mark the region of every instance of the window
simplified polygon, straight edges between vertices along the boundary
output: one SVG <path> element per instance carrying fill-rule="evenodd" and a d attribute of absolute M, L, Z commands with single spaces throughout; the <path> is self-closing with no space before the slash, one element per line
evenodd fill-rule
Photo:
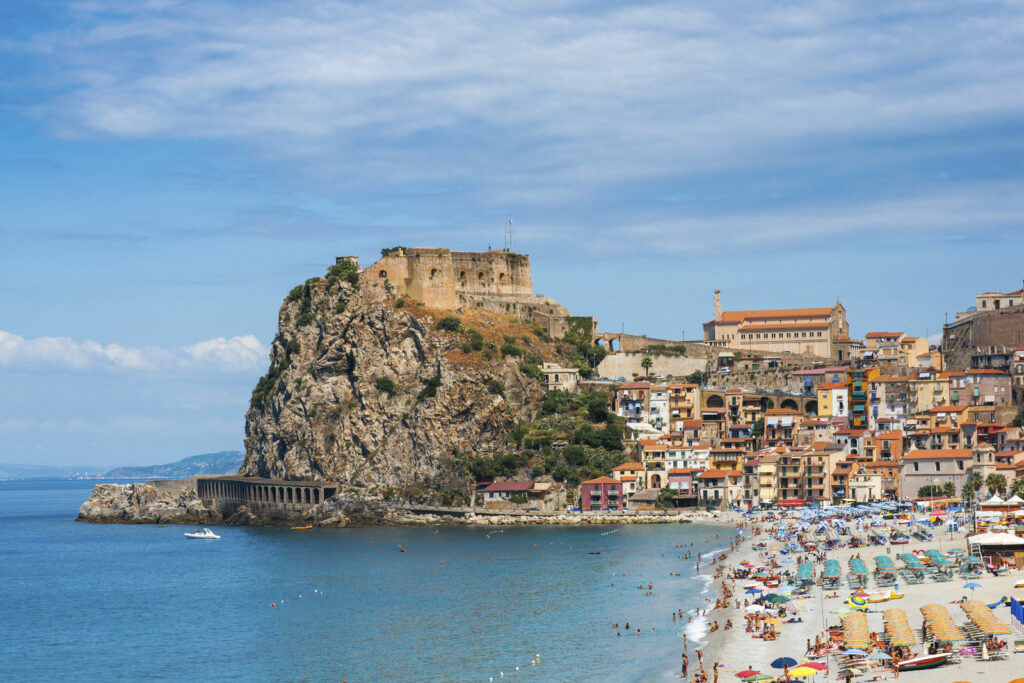
<path fill-rule="evenodd" d="M 963 471 L 965 466 L 963 461 L 958 459 L 957 464 L 959 471 Z"/>
<path fill-rule="evenodd" d="M 914 470 L 915 472 L 919 471 L 919 463 L 915 462 L 913 464 Z"/>
<path fill-rule="evenodd" d="M 387 279 L 387 274 L 386 270 L 382 270 L 380 271 L 379 272 L 379 278 L 383 279 Z"/>
<path fill-rule="evenodd" d="M 940 462 L 936 462 L 935 465 L 935 471 L 937 472 L 941 471 L 941 464 Z"/>

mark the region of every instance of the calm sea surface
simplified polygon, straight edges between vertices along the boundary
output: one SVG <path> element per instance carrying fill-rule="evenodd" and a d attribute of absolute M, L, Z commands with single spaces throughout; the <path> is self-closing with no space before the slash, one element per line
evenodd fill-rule
<path fill-rule="evenodd" d="M 220 541 L 186 540 L 181 526 L 91 525 L 72 521 L 94 482 L 0 482 L 0 680 L 208 680 L 487 681 L 672 680 L 677 672 L 684 622 L 671 622 L 672 610 L 704 603 L 708 578 L 694 575 L 692 561 L 680 561 L 680 543 L 705 551 L 729 546 L 725 527 L 674 525 L 568 528 L 383 528 L 294 531 L 288 529 L 219 527 Z M 610 625 L 629 621 L 634 633 L 617 637 Z M 690 625 L 691 642 L 699 638 L 699 626 Z M 653 596 L 646 596 L 648 582 L 654 582 Z M 539 652 L 540 664 L 529 664 Z"/>

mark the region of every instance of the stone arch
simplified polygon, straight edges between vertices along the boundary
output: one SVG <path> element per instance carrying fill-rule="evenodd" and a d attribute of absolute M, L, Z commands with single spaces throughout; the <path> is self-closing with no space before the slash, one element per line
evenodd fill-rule
<path fill-rule="evenodd" d="M 723 397 L 719 395 L 715 394 L 710 394 L 707 399 L 706 404 L 708 408 L 725 408 L 725 403 Z"/>
<path fill-rule="evenodd" d="M 287 487 L 287 502 L 289 503 L 293 503 L 294 501 L 293 487 Z"/>
<path fill-rule="evenodd" d="M 761 404 L 762 410 L 766 410 L 773 409 L 775 406 L 774 401 L 770 398 L 765 396 L 762 397 L 760 402 Z"/>
<path fill-rule="evenodd" d="M 805 403 L 804 412 L 810 415 L 817 416 L 818 414 L 818 404 L 816 400 L 809 400 Z"/>
<path fill-rule="evenodd" d="M 434 267 L 432 267 L 430 271 L 430 278 L 434 278 L 439 272 L 438 268 Z"/>
<path fill-rule="evenodd" d="M 798 402 L 791 398 L 787 398 L 782 400 L 780 407 L 782 409 L 799 410 Z"/>
<path fill-rule="evenodd" d="M 479 271 L 477 275 L 477 279 L 481 281 L 484 279 L 485 275 L 483 271 Z"/>
<path fill-rule="evenodd" d="M 506 274 L 504 273 L 500 273 L 499 276 L 499 281 L 504 281 L 506 277 Z"/>
<path fill-rule="evenodd" d="M 387 272 L 388 271 L 381 269 L 378 274 L 380 279 L 385 279 L 388 277 Z"/>
<path fill-rule="evenodd" d="M 270 502 L 275 503 L 277 502 L 277 492 L 276 487 L 270 487 Z"/>
<path fill-rule="evenodd" d="M 315 489 L 314 488 L 313 493 L 314 504 L 319 504 L 320 502 L 320 489 Z"/>
<path fill-rule="evenodd" d="M 304 492 L 304 503 L 306 504 L 310 504 L 311 502 L 310 493 L 310 489 L 305 487 Z"/>
<path fill-rule="evenodd" d="M 466 271 L 462 270 L 461 269 L 458 276 L 460 280 L 466 280 Z"/>
<path fill-rule="evenodd" d="M 650 487 L 653 488 L 658 488 L 658 489 L 662 488 L 662 480 L 660 474 L 655 473 L 650 476 Z"/>

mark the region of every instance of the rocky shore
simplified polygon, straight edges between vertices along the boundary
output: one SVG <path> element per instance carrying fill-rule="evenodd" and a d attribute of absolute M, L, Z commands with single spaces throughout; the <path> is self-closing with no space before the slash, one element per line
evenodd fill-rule
<path fill-rule="evenodd" d="M 410 526 L 451 525 L 563 525 L 684 523 L 720 521 L 719 514 L 701 511 L 614 513 L 495 514 L 482 511 L 463 511 L 453 515 L 440 512 L 417 513 L 391 504 L 383 499 L 369 498 L 348 494 L 341 494 L 319 505 L 290 510 L 275 510 L 272 514 L 240 504 L 209 504 L 198 497 L 194 480 L 161 480 L 142 483 L 97 485 L 80 509 L 77 520 L 93 523 L 215 525 L 282 525 L 305 524 L 328 528 L 382 525 Z"/>

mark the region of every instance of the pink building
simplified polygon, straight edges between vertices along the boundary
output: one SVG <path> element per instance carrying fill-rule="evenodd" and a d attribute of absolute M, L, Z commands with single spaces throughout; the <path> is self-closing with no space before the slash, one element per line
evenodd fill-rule
<path fill-rule="evenodd" d="M 603 475 L 602 477 L 586 481 L 581 484 L 581 490 L 580 505 L 583 512 L 595 511 L 618 510 L 625 510 L 625 501 L 622 492 L 622 482 Z"/>

